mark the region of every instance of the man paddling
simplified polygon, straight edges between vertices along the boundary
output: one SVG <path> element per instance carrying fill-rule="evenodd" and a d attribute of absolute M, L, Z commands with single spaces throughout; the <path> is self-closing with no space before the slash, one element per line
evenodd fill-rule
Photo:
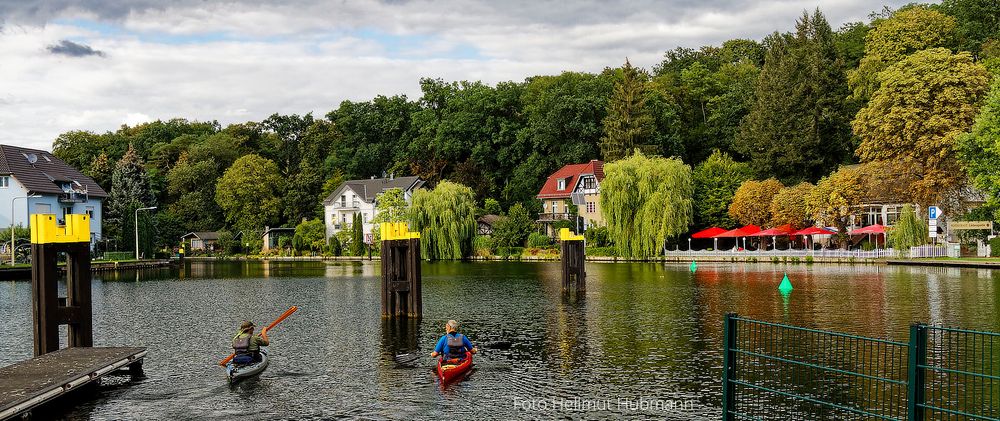
<path fill-rule="evenodd" d="M 451 362 L 456 362 L 464 359 L 467 352 L 477 353 L 478 349 L 473 346 L 469 339 L 464 335 L 458 332 L 459 323 L 454 320 L 449 320 L 445 326 L 446 334 L 437 342 L 434 352 L 431 353 L 431 357 L 438 357 L 439 355 L 447 359 Z"/>
<path fill-rule="evenodd" d="M 262 329 L 260 335 L 253 335 L 255 325 L 250 321 L 245 320 L 241 323 L 239 332 L 233 337 L 232 344 L 235 354 L 233 361 L 234 364 L 239 365 L 249 364 L 255 362 L 261 361 L 260 346 L 269 346 L 269 340 L 266 333 L 267 328 Z"/>

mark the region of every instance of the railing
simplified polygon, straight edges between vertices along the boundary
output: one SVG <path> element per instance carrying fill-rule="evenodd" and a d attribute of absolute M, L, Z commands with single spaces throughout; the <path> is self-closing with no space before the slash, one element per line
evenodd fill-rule
<path fill-rule="evenodd" d="M 348 203 L 344 201 L 337 201 L 333 202 L 333 208 L 344 209 L 354 209 L 359 208 L 360 202 L 356 200 L 350 203 L 350 206 L 348 206 Z"/>
<path fill-rule="evenodd" d="M 899 257 L 895 249 L 880 249 L 867 251 L 863 250 L 831 250 L 827 249 L 817 250 L 809 250 L 791 249 L 789 250 L 768 250 L 744 251 L 722 250 L 709 251 L 703 250 L 666 250 L 665 257 L 716 257 L 720 256 L 731 257 L 755 257 L 759 258 L 782 257 L 797 257 L 802 258 L 809 256 L 816 258 L 844 258 L 877 259 Z"/>
<path fill-rule="evenodd" d="M 72 191 L 74 192 L 65 192 L 58 195 L 58 201 L 62 203 L 82 203 L 88 201 L 88 194 L 86 193 Z"/>
<path fill-rule="evenodd" d="M 964 419 L 1000 421 L 1000 354 L 1000 334 L 929 326 L 918 324 L 911 326 L 909 342 L 900 342 L 741 318 L 734 314 L 727 314 L 724 327 L 723 387 L 723 420 L 851 419 L 882 420 Z"/>
<path fill-rule="evenodd" d="M 948 256 L 948 251 L 947 247 L 942 247 L 930 245 L 923 245 L 925 246 L 911 247 L 910 250 L 910 258 L 923 258 L 946 257 Z"/>
<path fill-rule="evenodd" d="M 551 221 L 566 220 L 570 220 L 572 214 L 566 213 L 538 213 L 538 221 Z"/>

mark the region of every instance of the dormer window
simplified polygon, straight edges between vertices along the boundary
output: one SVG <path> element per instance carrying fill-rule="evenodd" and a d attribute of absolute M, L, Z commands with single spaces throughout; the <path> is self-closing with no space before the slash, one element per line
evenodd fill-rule
<path fill-rule="evenodd" d="M 566 190 L 566 179 L 559 179 L 557 182 L 557 190 L 562 191 L 562 190 Z"/>
<path fill-rule="evenodd" d="M 9 188 L 10 184 L 10 176 L 4 175 L 6 176 L 0 176 L 0 188 Z"/>
<path fill-rule="evenodd" d="M 594 189 L 595 187 L 595 181 L 596 181 L 594 177 L 587 177 L 583 179 L 584 188 L 587 189 Z"/>

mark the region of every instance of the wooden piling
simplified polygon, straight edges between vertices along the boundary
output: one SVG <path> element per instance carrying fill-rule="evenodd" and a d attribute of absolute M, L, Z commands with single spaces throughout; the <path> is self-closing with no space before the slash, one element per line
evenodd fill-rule
<path fill-rule="evenodd" d="M 586 287 L 585 256 L 585 242 L 582 236 L 571 234 L 568 229 L 564 228 L 560 232 L 561 255 L 562 271 L 562 290 L 565 292 L 574 291 L 585 291 Z"/>
<path fill-rule="evenodd" d="M 93 329 L 91 287 L 89 219 L 87 215 L 66 215 L 67 225 L 61 228 L 56 226 L 55 216 L 48 214 L 32 214 L 32 229 L 31 233 L 34 351 L 35 357 L 59 350 L 59 325 L 68 325 L 68 347 L 93 347 Z M 60 252 L 67 255 L 66 274 L 67 296 L 62 299 L 58 295 L 59 272 L 57 266 L 57 257 Z"/>
<path fill-rule="evenodd" d="M 406 223 L 385 223 L 380 228 L 382 237 L 381 252 L 382 281 L 381 290 L 382 317 L 399 318 L 409 317 L 418 318 L 422 317 L 421 267 L 420 254 L 420 244 L 419 233 L 409 232 Z"/>

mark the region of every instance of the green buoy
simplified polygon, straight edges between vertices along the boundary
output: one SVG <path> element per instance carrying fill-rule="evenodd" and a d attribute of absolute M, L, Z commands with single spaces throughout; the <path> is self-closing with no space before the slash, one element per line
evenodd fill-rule
<path fill-rule="evenodd" d="M 793 287 L 787 275 L 787 273 L 785 273 L 783 278 L 778 288 L 779 291 L 783 293 L 788 293 L 792 291 Z"/>
<path fill-rule="evenodd" d="M 695 261 L 692 261 L 690 265 L 690 271 L 693 273 L 695 273 L 697 268 L 697 265 Z"/>

